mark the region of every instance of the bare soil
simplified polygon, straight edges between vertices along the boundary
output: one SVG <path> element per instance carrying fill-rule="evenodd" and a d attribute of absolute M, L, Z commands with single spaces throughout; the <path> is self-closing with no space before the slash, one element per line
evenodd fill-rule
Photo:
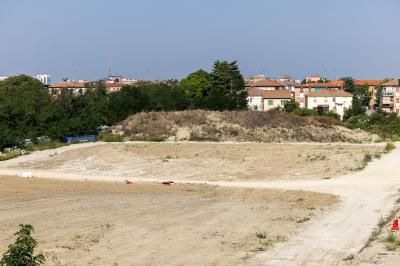
<path fill-rule="evenodd" d="M 253 143 L 111 143 L 100 145 L 93 145 L 87 147 L 61 150 L 52 152 L 32 154 L 14 162 L 9 166 L 15 169 L 24 169 L 81 174 L 95 176 L 101 176 L 135 178 L 149 178 L 165 180 L 205 180 L 209 181 L 250 180 L 272 180 L 327 179 L 357 171 L 362 167 L 365 154 L 369 154 L 373 156 L 381 156 L 384 148 L 382 144 L 351 145 L 347 144 L 281 144 Z"/>
<path fill-rule="evenodd" d="M 287 192 L 274 190 L 214 187 L 199 185 L 178 185 L 144 184 L 136 183 L 132 185 L 113 182 L 83 182 L 41 179 L 26 179 L 2 176 L 0 180 L 0 253 L 4 252 L 8 244 L 13 242 L 13 234 L 21 223 L 28 223 L 33 225 L 35 229 L 34 237 L 39 241 L 38 249 L 46 253 L 47 265 L 241 265 L 258 252 L 270 248 L 276 243 L 285 241 L 315 218 L 339 201 L 336 196 L 320 193 L 296 191 Z M 123 147 L 111 145 L 107 148 Z"/>

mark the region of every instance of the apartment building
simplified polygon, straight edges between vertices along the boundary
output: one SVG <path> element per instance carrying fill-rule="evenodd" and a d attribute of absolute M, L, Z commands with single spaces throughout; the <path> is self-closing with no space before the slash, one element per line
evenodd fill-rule
<path fill-rule="evenodd" d="M 382 84 L 382 110 L 388 113 L 395 113 L 399 114 L 400 112 L 400 78 L 398 78 Z"/>
<path fill-rule="evenodd" d="M 344 115 L 347 109 L 351 108 L 352 104 L 353 95 L 342 90 L 332 89 L 325 89 L 317 91 L 311 92 L 306 96 L 306 108 L 316 110 L 321 107 L 326 113 L 332 111 L 338 113 L 342 120 Z"/>

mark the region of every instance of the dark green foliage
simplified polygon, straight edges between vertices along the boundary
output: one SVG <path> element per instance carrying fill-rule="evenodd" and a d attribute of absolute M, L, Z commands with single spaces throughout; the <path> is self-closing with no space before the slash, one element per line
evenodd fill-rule
<path fill-rule="evenodd" d="M 395 114 L 388 114 L 381 112 L 376 113 L 370 116 L 365 115 L 361 115 L 350 117 L 347 121 L 351 128 L 360 128 L 369 132 L 377 134 L 385 138 L 390 138 L 396 136 L 400 136 L 400 118 Z"/>
<path fill-rule="evenodd" d="M 308 109 L 302 108 L 300 108 L 295 110 L 291 113 L 301 116 L 316 116 L 319 114 L 316 111 Z"/>
<path fill-rule="evenodd" d="M 299 104 L 293 99 L 291 99 L 291 100 L 287 102 L 284 106 L 284 110 L 287 112 L 293 112 L 299 108 Z"/>
<path fill-rule="evenodd" d="M 0 149 L 18 145 L 24 139 L 34 139 L 39 136 L 48 136 L 55 140 L 60 139 L 65 136 L 85 134 L 97 134 L 96 128 L 102 125 L 111 125 L 121 121 L 129 116 L 140 112 L 157 111 L 179 111 L 193 108 L 221 110 L 247 109 L 247 94 L 244 88 L 244 81 L 236 62 L 217 61 L 211 74 L 201 70 L 191 74 L 180 82 L 173 80 L 159 83 L 143 82 L 122 88 L 120 92 L 108 93 L 103 83 L 99 81 L 86 84 L 87 91 L 78 95 L 73 95 L 71 91 L 64 90 L 61 94 L 54 97 L 49 95 L 48 90 L 36 79 L 23 75 L 12 77 L 0 82 Z"/>
<path fill-rule="evenodd" d="M 214 64 L 213 70 L 211 74 L 211 83 L 212 87 L 205 98 L 205 105 L 208 109 L 213 110 L 238 110 L 247 108 L 247 93 L 244 87 L 244 79 L 240 72 L 236 61 L 229 63 L 226 61 L 216 61 Z"/>
<path fill-rule="evenodd" d="M 106 133 L 100 133 L 98 136 L 98 140 L 106 142 L 122 142 L 124 141 L 124 137 L 118 134 Z"/>
<path fill-rule="evenodd" d="M 341 79 L 345 82 L 344 86 L 344 90 L 349 93 L 353 94 L 352 108 L 348 110 L 347 111 L 345 117 L 346 118 L 347 118 L 365 113 L 366 109 L 365 107 L 368 106 L 372 95 L 371 94 L 368 89 L 367 85 L 360 86 L 356 86 L 353 81 L 352 77 L 346 77 Z"/>
<path fill-rule="evenodd" d="M 3 257 L 0 262 L 0 266 L 35 266 L 43 264 L 45 260 L 45 258 L 43 254 L 34 255 L 34 250 L 37 245 L 36 241 L 31 235 L 34 230 L 31 225 L 22 225 L 21 223 L 20 227 L 21 227 L 19 231 L 14 234 L 17 236 L 16 240 L 14 244 L 9 245 L 8 249 L 3 255 Z"/>
<path fill-rule="evenodd" d="M 212 82 L 211 75 L 203 70 L 199 70 L 195 72 L 190 74 L 186 78 L 182 79 L 180 83 L 183 90 L 186 94 L 188 98 L 190 108 L 195 109 L 204 108 L 205 106 L 204 98 L 207 96 L 212 86 Z"/>

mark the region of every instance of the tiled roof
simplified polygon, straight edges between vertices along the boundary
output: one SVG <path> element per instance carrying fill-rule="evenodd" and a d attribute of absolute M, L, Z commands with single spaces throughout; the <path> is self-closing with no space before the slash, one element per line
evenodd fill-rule
<path fill-rule="evenodd" d="M 317 91 L 313 92 L 311 92 L 306 96 L 309 97 L 352 97 L 353 95 L 349 93 L 342 90 L 328 89 L 324 89 L 322 90 Z"/>
<path fill-rule="evenodd" d="M 259 96 L 261 97 L 263 95 L 263 91 L 259 89 L 256 89 L 252 88 L 247 90 L 248 96 L 254 97 Z"/>
<path fill-rule="evenodd" d="M 268 91 L 270 90 L 267 90 L 263 91 L 263 98 L 266 99 L 291 99 L 291 91 L 287 90 L 274 90 Z"/>
<path fill-rule="evenodd" d="M 285 87 L 285 84 L 282 83 L 275 80 L 272 80 L 262 79 L 260 80 L 247 80 L 246 83 L 246 87 Z"/>
<path fill-rule="evenodd" d="M 50 88 L 86 88 L 86 86 L 87 82 L 76 82 L 73 81 L 69 82 L 60 82 L 50 86 Z"/>
<path fill-rule="evenodd" d="M 354 84 L 357 86 L 361 86 L 365 85 L 372 86 L 376 86 L 380 85 L 385 82 L 382 80 L 354 80 Z"/>
<path fill-rule="evenodd" d="M 400 78 L 395 78 L 397 79 L 394 79 L 388 82 L 382 84 L 382 86 L 399 86 L 400 84 Z"/>
<path fill-rule="evenodd" d="M 318 88 L 336 88 L 343 87 L 344 85 L 344 81 L 340 80 L 334 80 L 336 81 L 332 81 L 325 83 L 311 83 L 300 85 L 300 87 Z"/>

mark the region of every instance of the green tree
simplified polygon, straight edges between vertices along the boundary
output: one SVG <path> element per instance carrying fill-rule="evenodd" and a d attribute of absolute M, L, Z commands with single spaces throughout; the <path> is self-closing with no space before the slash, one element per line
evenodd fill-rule
<path fill-rule="evenodd" d="M 3 257 L 0 262 L 0 266 L 35 266 L 43 264 L 45 260 L 45 258 L 43 254 L 34 255 L 34 249 L 36 248 L 37 244 L 36 240 L 31 235 L 34 230 L 30 224 L 26 225 L 20 224 L 20 230 L 13 235 L 17 236 L 15 243 L 8 246 L 8 250 L 3 254 Z"/>
<path fill-rule="evenodd" d="M 206 105 L 209 109 L 216 110 L 234 110 L 243 109 L 247 108 L 247 93 L 244 88 L 244 79 L 240 71 L 236 61 L 229 63 L 226 61 L 215 61 L 211 75 L 212 82 L 211 83 L 212 87 L 209 92 L 206 98 Z"/>
<path fill-rule="evenodd" d="M 346 111 L 345 118 L 347 119 L 352 116 L 363 114 L 364 114 L 366 110 L 365 107 L 369 102 L 371 96 L 368 91 L 368 89 L 366 90 L 361 86 L 356 86 L 352 77 L 345 77 L 341 79 L 344 81 L 344 90 L 349 93 L 353 94 L 352 107 Z"/>
<path fill-rule="evenodd" d="M 284 110 L 287 112 L 293 112 L 299 108 L 299 104 L 293 99 L 291 99 L 291 100 L 287 102 L 284 106 Z"/>
<path fill-rule="evenodd" d="M 212 86 L 212 82 L 211 75 L 207 72 L 203 70 L 199 70 L 190 74 L 185 78 L 181 80 L 180 84 L 184 92 L 188 95 L 189 107 L 193 109 L 204 108 L 204 99 L 208 94 Z"/>
<path fill-rule="evenodd" d="M 32 138 L 46 132 L 48 126 L 47 122 L 52 119 L 53 112 L 51 107 L 52 103 L 52 99 L 48 91 L 39 80 L 23 75 L 11 77 L 0 82 L 0 148 L 2 147 L 15 145 L 25 138 Z"/>

